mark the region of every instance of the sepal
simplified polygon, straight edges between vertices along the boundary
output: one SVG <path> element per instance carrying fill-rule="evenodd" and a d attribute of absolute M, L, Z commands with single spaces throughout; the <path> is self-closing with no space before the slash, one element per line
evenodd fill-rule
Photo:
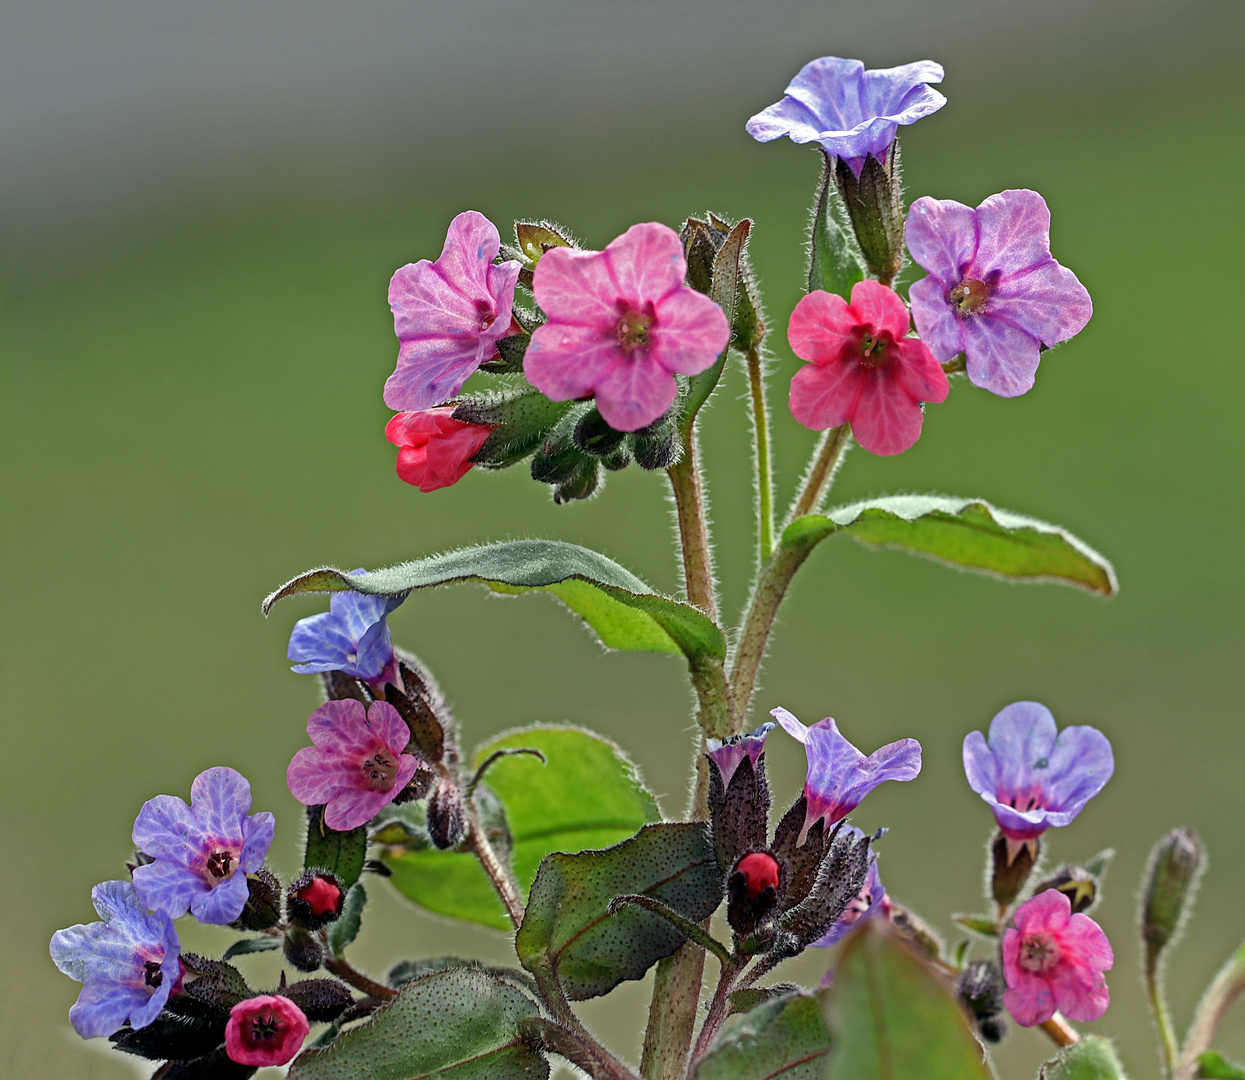
<path fill-rule="evenodd" d="M 311 1022 L 332 1022 L 354 1003 L 354 997 L 346 986 L 334 979 L 320 978 L 301 980 L 280 988 L 279 993 L 295 1003 Z"/>
<path fill-rule="evenodd" d="M 248 897 L 240 917 L 229 925 L 237 929 L 258 931 L 268 929 L 280 922 L 282 915 L 281 885 L 279 880 L 262 866 L 259 870 L 247 875 Z"/>
<path fill-rule="evenodd" d="M 858 176 L 842 158 L 835 158 L 835 181 L 862 254 L 871 273 L 884 284 L 889 284 L 902 267 L 904 259 L 904 216 L 902 208 L 902 189 L 899 177 L 899 148 L 896 140 L 883 163 L 872 155 L 866 157 Z"/>

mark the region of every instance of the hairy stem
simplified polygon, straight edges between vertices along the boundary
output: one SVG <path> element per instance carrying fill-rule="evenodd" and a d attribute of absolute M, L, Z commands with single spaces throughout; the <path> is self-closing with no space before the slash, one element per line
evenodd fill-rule
<path fill-rule="evenodd" d="M 373 998 L 388 1000 L 395 998 L 398 992 L 392 988 L 376 982 L 355 968 L 343 959 L 333 956 L 326 948 L 322 963 L 326 969 L 350 985 Z"/>
<path fill-rule="evenodd" d="M 558 1024 L 540 1017 L 531 1017 L 521 1023 L 521 1032 L 526 1039 L 533 1042 L 542 1049 L 555 1053 L 569 1061 L 595 1080 L 635 1080 L 634 1074 L 623 1066 L 621 1072 L 608 1062 L 601 1060 L 591 1047 L 585 1046 L 575 1034 Z"/>
<path fill-rule="evenodd" d="M 1080 1035 L 1057 1011 L 1051 1018 L 1039 1025 L 1058 1047 L 1067 1047 L 1073 1045 L 1079 1041 Z"/>
<path fill-rule="evenodd" d="M 551 965 L 547 962 L 537 965 L 532 971 L 543 1003 L 556 1022 L 578 1045 L 587 1060 L 594 1062 L 595 1068 L 582 1067 L 596 1080 L 635 1080 L 635 1075 L 598 1042 L 582 1023 L 572 1010 Z"/>
<path fill-rule="evenodd" d="M 1161 975 L 1158 962 L 1146 964 L 1144 980 L 1147 995 L 1158 1034 L 1164 1077 L 1171 1077 L 1175 1069 L 1179 1051 L 1178 1041 L 1163 992 Z"/>
<path fill-rule="evenodd" d="M 1194 1080 L 1198 1072 L 1198 1057 L 1209 1050 L 1222 1019 L 1235 1000 L 1245 992 L 1245 945 L 1242 945 L 1218 973 L 1200 1002 L 1189 1030 L 1174 1073 L 1175 1080 Z"/>
<path fill-rule="evenodd" d="M 694 427 L 683 431 L 682 457 L 678 463 L 667 470 L 675 500 L 682 554 L 685 590 L 690 603 L 699 608 L 713 621 L 717 621 L 717 599 L 702 480 L 698 459 L 698 447 Z"/>
<path fill-rule="evenodd" d="M 705 952 L 694 944 L 688 943 L 657 965 L 641 1063 L 641 1075 L 647 1080 L 682 1080 L 691 1043 L 703 976 Z"/>
<path fill-rule="evenodd" d="M 691 1057 L 691 1064 L 693 1069 L 707 1051 L 727 1015 L 729 1008 L 729 997 L 740 969 L 739 964 L 732 959 L 723 963 L 720 977 Z"/>
<path fill-rule="evenodd" d="M 467 843 L 475 853 L 500 898 L 515 929 L 519 928 L 524 918 L 525 910 L 521 891 L 510 867 L 501 860 L 489 841 L 480 820 L 473 798 L 467 798 L 468 830 Z"/>
<path fill-rule="evenodd" d="M 755 480 L 758 502 L 758 566 L 764 565 L 772 555 L 774 543 L 774 492 L 768 410 L 763 365 L 758 348 L 753 347 L 746 352 L 746 363 L 750 387 L 752 413 L 755 432 L 754 456 Z"/>
<path fill-rule="evenodd" d="M 625 894 L 614 898 L 610 903 L 608 910 L 611 915 L 626 906 L 638 906 L 658 915 L 670 923 L 692 942 L 716 956 L 722 964 L 729 964 L 731 956 L 729 949 L 710 935 L 705 929 L 689 920 L 658 900 L 643 894 Z"/>
<path fill-rule="evenodd" d="M 797 518 L 819 510 L 833 480 L 834 475 L 850 440 L 850 425 L 844 424 L 826 431 L 815 449 L 804 474 L 801 490 L 786 519 L 787 523 Z"/>

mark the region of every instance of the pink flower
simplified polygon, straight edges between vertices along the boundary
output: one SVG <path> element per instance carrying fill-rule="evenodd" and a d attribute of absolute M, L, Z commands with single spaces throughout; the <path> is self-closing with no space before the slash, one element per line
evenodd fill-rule
<path fill-rule="evenodd" d="M 1050 1019 L 1057 1010 L 1075 1021 L 1094 1021 L 1103 1015 L 1110 1001 L 1103 973 L 1113 966 L 1113 952 L 1107 937 L 1097 923 L 1082 913 L 1073 914 L 1068 896 L 1052 888 L 1020 905 L 1014 914 L 1015 928 L 1006 930 L 1002 946 L 1004 973 L 1008 988 L 1004 995 L 1004 1005 L 1020 1026 L 1030 1027 Z"/>
<path fill-rule="evenodd" d="M 366 711 L 363 703 L 353 698 L 326 702 L 309 717 L 307 731 L 314 745 L 297 751 L 287 771 L 287 782 L 292 795 L 306 806 L 325 805 L 325 824 L 336 831 L 349 831 L 369 821 L 407 786 L 419 766 L 418 758 L 404 752 L 410 739 L 409 729 L 394 706 L 375 700 Z"/>
<path fill-rule="evenodd" d="M 289 1063 L 298 1053 L 309 1031 L 308 1019 L 299 1006 L 284 996 L 260 995 L 241 1001 L 232 1007 L 225 1032 L 225 1044 L 228 1057 L 239 1064 L 250 1066 L 279 1066 Z"/>
<path fill-rule="evenodd" d="M 549 320 L 535 331 L 524 357 L 524 372 L 532 384 L 555 402 L 595 395 L 597 408 L 607 424 L 619 431 L 636 431 L 654 422 L 668 410 L 677 395 L 674 374 L 694 375 L 711 367 L 728 342 L 729 324 L 718 305 L 683 283 L 687 268 L 678 234 L 665 225 L 650 222 L 635 225 L 600 252 L 558 247 L 544 253 L 534 272 L 534 294 Z"/>
<path fill-rule="evenodd" d="M 911 447 L 919 437 L 924 416 L 919 402 L 942 402 L 948 394 L 947 377 L 924 343 L 907 337 L 911 324 L 904 302 L 891 288 L 868 279 L 853 286 L 850 304 L 840 296 L 818 290 L 800 299 L 789 322 L 788 339 L 795 354 L 809 363 L 792 378 L 789 403 L 796 421 L 814 430 L 825 430 L 849 422 L 855 439 L 867 450 L 878 455 L 895 455 Z"/>
<path fill-rule="evenodd" d="M 452 220 L 440 258 L 434 262 L 423 260 L 398 269 L 391 280 L 388 296 L 400 345 L 396 370 L 385 383 L 384 400 L 391 409 L 421 411 L 442 403 L 458 393 L 469 376 L 496 353 L 496 341 L 510 332 L 514 293 L 520 266 L 515 260 L 492 265 L 500 250 L 500 237 L 496 227 L 477 211 L 466 211 Z"/>
<path fill-rule="evenodd" d="M 479 450 L 494 428 L 490 426 L 466 423 L 452 418 L 453 407 L 439 407 L 416 412 L 402 412 L 393 417 L 385 427 L 386 439 L 400 448 L 395 469 L 402 480 L 426 492 L 453 485 L 473 467 L 471 459 Z"/>

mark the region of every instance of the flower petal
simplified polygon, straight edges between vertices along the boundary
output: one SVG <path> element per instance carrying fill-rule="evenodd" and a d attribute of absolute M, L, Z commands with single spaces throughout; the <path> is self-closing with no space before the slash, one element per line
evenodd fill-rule
<path fill-rule="evenodd" d="M 608 425 L 618 431 L 630 432 L 646 427 L 662 416 L 673 403 L 677 392 L 677 385 L 673 375 L 650 357 L 638 350 L 628 359 L 621 361 L 595 383 L 596 407 Z"/>
<path fill-rule="evenodd" d="M 136 819 L 132 832 L 132 841 L 137 849 L 153 857 L 176 857 L 183 852 L 190 836 L 198 833 L 197 822 L 190 807 L 180 798 L 172 795 L 158 795 L 144 803 Z"/>
<path fill-rule="evenodd" d="M 612 367 L 625 358 L 615 336 L 607 334 L 597 326 L 566 322 L 548 322 L 535 330 L 525 353 L 523 363 L 524 373 L 532 385 L 554 401 L 574 400 L 587 396 Z M 543 257 L 538 267 L 554 252 L 549 252 Z"/>
<path fill-rule="evenodd" d="M 682 244 L 677 233 L 668 226 L 657 222 L 637 223 L 608 244 L 603 253 L 615 286 L 614 295 L 629 302 L 636 308 L 643 308 L 646 303 L 655 303 L 672 291 L 682 288 L 687 269 Z"/>
<path fill-rule="evenodd" d="M 907 307 L 901 297 L 890 288 L 872 279 L 867 279 L 856 283 L 852 289 L 849 311 L 857 325 L 867 325 L 875 338 L 887 333 L 897 342 L 906 336 L 910 328 L 910 319 Z"/>
<path fill-rule="evenodd" d="M 212 925 L 226 925 L 234 921 L 240 916 L 248 898 L 249 890 L 245 873 L 238 871 L 226 880 L 205 891 L 198 893 L 192 898 L 190 906 L 191 913 L 199 922 Z"/>
<path fill-rule="evenodd" d="M 974 270 L 985 280 L 987 275 L 1004 277 L 1044 263 L 1051 258 L 1049 243 L 1050 212 L 1042 196 L 1028 189 L 1011 189 L 988 197 L 976 209 L 980 233 L 980 241 Z"/>
<path fill-rule="evenodd" d="M 723 310 L 707 297 L 689 288 L 679 288 L 656 303 L 654 324 L 651 333 L 650 356 L 666 370 L 687 375 L 699 374 L 713 365 L 729 340 L 730 328 Z"/>
<path fill-rule="evenodd" d="M 988 313 L 1019 327 L 1046 345 L 1051 346 L 1070 338 L 1082 330 L 1092 315 L 1092 301 L 1088 292 L 1073 273 L 1052 258 L 1024 273 L 1001 279 L 990 295 Z"/>
<path fill-rule="evenodd" d="M 913 283 L 909 290 L 913 320 L 921 339 L 939 363 L 945 363 L 964 351 L 963 321 L 956 315 L 947 295 L 947 288 L 939 277 L 930 275 Z"/>
<path fill-rule="evenodd" d="M 253 873 L 261 867 L 272 844 L 275 833 L 275 816 L 269 812 L 262 812 L 247 817 L 243 823 L 243 842 L 241 851 L 238 857 L 238 869 L 241 874 Z"/>
<path fill-rule="evenodd" d="M 790 318 L 787 332 L 789 343 L 794 353 L 803 360 L 819 364 L 839 363 L 849 351 L 854 350 L 860 339 L 860 330 L 846 300 L 841 296 L 817 289 L 798 300 Z"/>
<path fill-rule="evenodd" d="M 992 317 L 988 313 L 963 320 L 967 374 L 972 383 L 1003 397 L 1019 396 L 1032 388 L 1040 357 L 1039 343 L 1036 338 L 1001 318 Z"/>
<path fill-rule="evenodd" d="M 980 240 L 977 213 L 972 208 L 953 200 L 939 200 L 923 196 L 913 203 L 906 218 L 905 241 L 913 259 L 929 273 L 940 280 L 945 291 L 959 284 L 977 254 Z"/>
<path fill-rule="evenodd" d="M 381 740 L 391 750 L 399 754 L 405 751 L 411 739 L 410 728 L 394 706 L 384 701 L 374 701 L 370 706 L 367 713 L 367 720 L 372 736 Z"/>
<path fill-rule="evenodd" d="M 864 368 L 852 359 L 818 364 L 807 364 L 793 376 L 789 394 L 789 407 L 797 422 L 813 430 L 826 430 L 849 421 L 854 417 L 866 380 Z"/>
<path fill-rule="evenodd" d="M 219 766 L 201 772 L 191 784 L 191 809 L 202 833 L 214 839 L 242 840 L 242 824 L 252 805 L 251 786 L 244 776 L 232 768 Z"/>
<path fill-rule="evenodd" d="M 897 381 L 892 363 L 883 368 L 864 371 L 858 401 L 851 420 L 853 436 L 864 449 L 877 455 L 890 456 L 903 452 L 912 446 L 920 436 L 924 415 L 920 406 Z"/>
<path fill-rule="evenodd" d="M 189 910 L 193 900 L 207 889 L 207 885 L 199 875 L 189 870 L 184 863 L 165 856 L 152 863 L 136 867 L 132 874 L 134 885 L 144 905 L 153 911 L 163 912 L 173 919 L 179 918 Z"/>
<path fill-rule="evenodd" d="M 914 338 L 905 338 L 896 342 L 892 348 L 895 359 L 892 365 L 894 379 L 898 385 L 912 400 L 933 403 L 944 402 L 949 392 L 947 376 L 924 343 Z"/>
<path fill-rule="evenodd" d="M 603 252 L 588 251 L 558 246 L 543 254 L 535 269 L 533 277 L 533 292 L 540 306 L 554 323 L 593 327 L 616 322 L 619 315 L 617 306 L 618 292 L 612 273 L 612 257 Z"/>

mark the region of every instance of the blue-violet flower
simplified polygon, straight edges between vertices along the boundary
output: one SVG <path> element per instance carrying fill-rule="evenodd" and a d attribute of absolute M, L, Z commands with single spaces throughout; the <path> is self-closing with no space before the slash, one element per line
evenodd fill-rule
<path fill-rule="evenodd" d="M 787 88 L 783 99 L 749 119 L 745 129 L 758 141 L 767 142 L 785 135 L 797 143 L 818 142 L 828 154 L 839 158 L 859 177 L 866 158 L 871 155 L 884 164 L 900 124 L 908 125 L 935 112 L 947 102 L 943 95 L 926 84 L 942 82 L 943 66 L 931 61 L 920 61 L 893 68 L 866 70 L 862 61 L 825 56 L 804 66 Z"/>
<path fill-rule="evenodd" d="M 777 726 L 774 722 L 766 722 L 755 730 L 723 740 L 712 738 L 706 740 L 708 756 L 717 766 L 721 775 L 724 791 L 728 787 L 736 769 L 745 757 L 750 758 L 755 769 L 757 761 L 763 751 L 765 739 L 771 729 Z"/>
<path fill-rule="evenodd" d="M 287 658 L 299 662 L 291 669 L 299 674 L 339 670 L 364 680 L 377 680 L 394 660 L 391 634 L 386 622 L 387 616 L 403 602 L 405 595 L 395 597 L 377 596 L 346 590 L 330 594 L 330 611 L 299 620 L 291 634 Z M 365 570 L 355 569 L 349 576 L 365 576 Z"/>
<path fill-rule="evenodd" d="M 945 363 L 963 352 L 968 378 L 976 385 L 1006 398 L 1020 395 L 1032 388 L 1042 345 L 1052 346 L 1077 334 L 1092 317 L 1091 296 L 1075 275 L 1052 257 L 1049 244 L 1050 212 L 1042 196 L 1030 190 L 1010 190 L 988 197 L 975 210 L 958 202 L 924 197 L 913 203 L 906 221 L 906 242 L 914 260 L 930 274 L 912 285 L 908 293 L 917 330 L 938 361 Z"/>
<path fill-rule="evenodd" d="M 159 795 L 144 804 L 135 822 L 132 838 L 137 849 L 155 860 L 133 870 L 134 887 L 143 903 L 176 919 L 190 910 L 201 923 L 229 924 L 239 917 L 250 893 L 246 875 L 260 869 L 273 840 L 276 821 L 270 812 L 248 815 L 252 800 L 249 782 L 239 773 L 228 767 L 213 767 L 199 774 L 192 783 L 190 807 L 177 796 Z"/>
<path fill-rule="evenodd" d="M 874 788 L 888 780 L 910 781 L 919 774 L 921 766 L 921 746 L 915 739 L 904 739 L 884 746 L 866 757 L 840 733 L 834 720 L 827 718 L 808 728 L 786 709 L 776 708 L 770 712 L 785 730 L 805 746 L 808 765 L 804 794 L 807 802 L 806 819 L 801 835 L 801 843 L 811 824 L 821 819 L 826 830 L 853 811 Z"/>
<path fill-rule="evenodd" d="M 76 1032 L 84 1038 L 110 1035 L 128 1021 L 134 1030 L 148 1026 L 160 1012 L 181 978 L 179 941 L 170 916 L 162 911 L 149 912 L 129 882 L 114 879 L 93 887 L 92 903 L 103 921 L 77 925 L 55 932 L 50 943 L 50 956 L 61 971 L 84 985 L 68 1016 Z"/>
<path fill-rule="evenodd" d="M 1040 703 L 1022 701 L 1007 706 L 992 719 L 987 737 L 974 730 L 963 742 L 963 765 L 970 785 L 992 808 L 999 827 L 1007 838 L 1020 842 L 1033 839 L 1049 827 L 1067 826 L 1113 775 L 1114 763 L 1110 743 L 1102 733 L 1091 726 L 1071 726 L 1058 733 L 1052 713 Z"/>

